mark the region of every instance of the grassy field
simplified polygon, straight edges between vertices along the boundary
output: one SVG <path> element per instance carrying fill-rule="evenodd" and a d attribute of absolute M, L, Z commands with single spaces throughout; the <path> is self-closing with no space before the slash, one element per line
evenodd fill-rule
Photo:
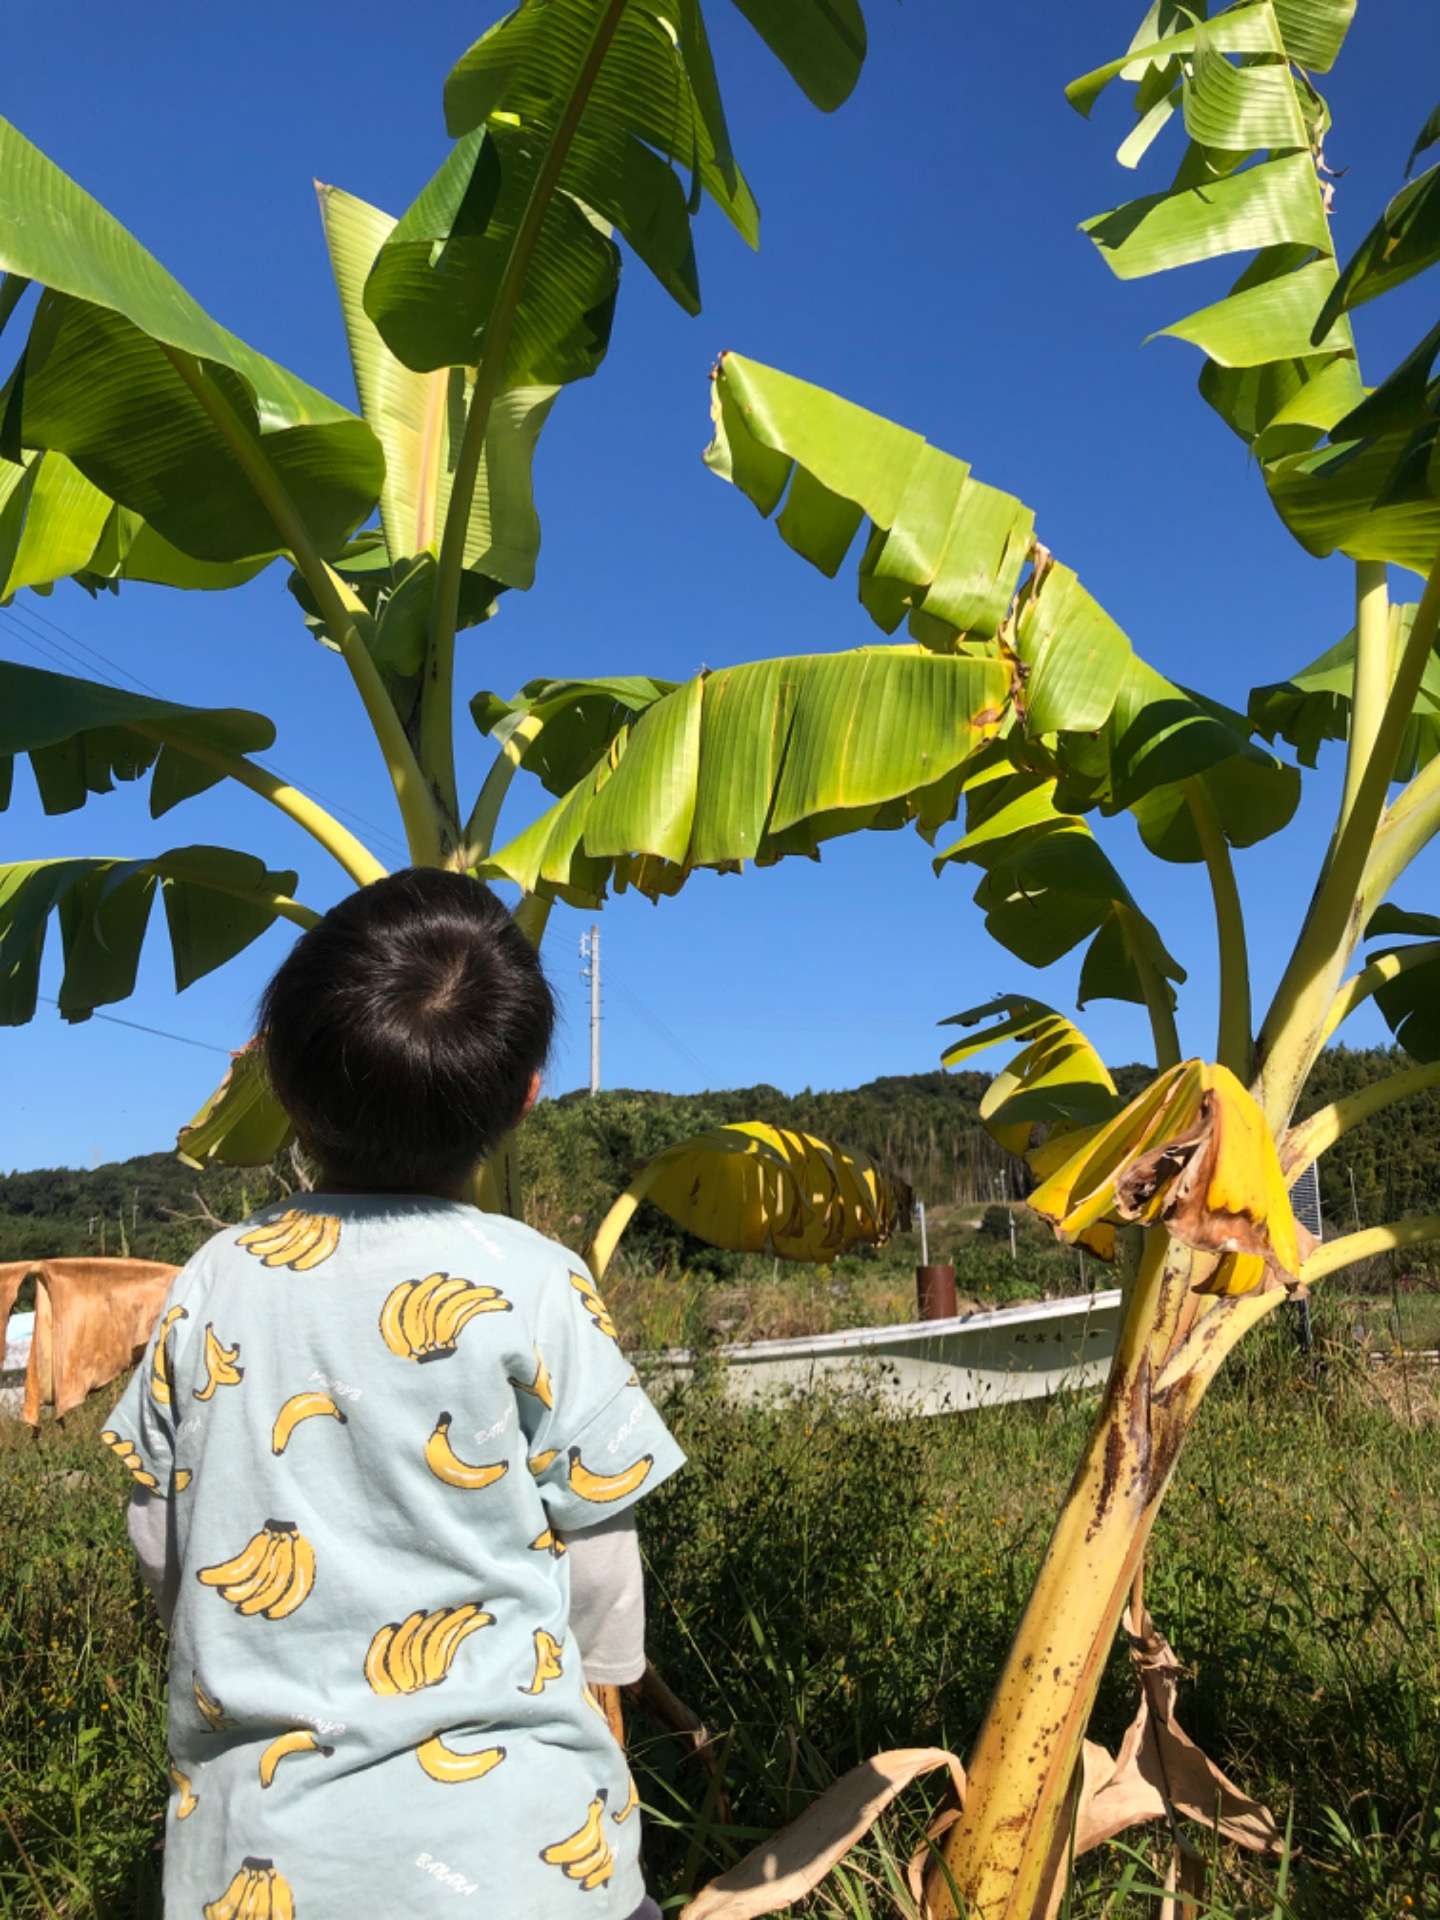
<path fill-rule="evenodd" d="M 730 1819 L 719 1823 L 696 1765 L 637 1717 L 630 1740 L 649 1821 L 647 1855 L 655 1887 L 669 1905 L 796 1811 L 823 1781 L 880 1746 L 935 1742 L 963 1750 L 971 1738 L 1089 1416 L 1084 1403 L 1063 1401 L 932 1422 L 889 1423 L 865 1409 L 810 1406 L 745 1416 L 724 1408 L 702 1382 L 670 1407 L 692 1465 L 642 1507 L 655 1663 L 724 1740 Z M 1440 1912 L 1440 1396 L 1429 1372 L 1370 1364 L 1352 1347 L 1354 1301 L 1317 1306 L 1322 1365 L 1303 1368 L 1282 1330 L 1264 1331 L 1208 1404 L 1159 1527 L 1148 1593 L 1156 1617 L 1190 1670 L 1179 1710 L 1186 1729 L 1293 1828 L 1294 1856 L 1282 1874 L 1222 1855 L 1201 1920 L 1369 1920 Z M 109 1399 L 34 1443 L 13 1429 L 0 1450 L 0 1914 L 8 1920 L 155 1920 L 163 1801 L 162 1638 L 129 1561 L 122 1527 L 123 1474 L 92 1441 Z M 856 1865 L 800 1911 L 824 1920 L 906 1915 L 896 1869 L 924 1827 L 925 1790 L 915 1788 Z M 1143 1835 L 1087 1861 L 1070 1903 L 1071 1920 L 1142 1920 L 1152 1876 Z M 1113 1745 L 1130 1711 L 1130 1680 L 1118 1657 L 1101 1696 L 1098 1732 Z M 656 1306 L 622 1286 L 615 1305 L 635 1346 Z"/>

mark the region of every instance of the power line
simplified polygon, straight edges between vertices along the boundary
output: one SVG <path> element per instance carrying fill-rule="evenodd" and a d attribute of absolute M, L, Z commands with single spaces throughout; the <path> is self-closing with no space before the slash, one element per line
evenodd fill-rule
<path fill-rule="evenodd" d="M 115 1024 L 154 1037 L 159 1037 L 201 1049 L 230 1056 L 234 1050 L 219 1045 L 139 1023 L 93 1009 L 89 1017 Z M 57 1008 L 60 1003 L 50 995 L 41 994 L 36 997 Z"/>
<path fill-rule="evenodd" d="M 616 978 L 613 969 L 608 984 L 609 990 L 618 991 L 624 1000 L 678 1053 L 685 1057 L 707 1081 L 714 1081 L 713 1068 L 679 1038 L 659 1016 Z"/>

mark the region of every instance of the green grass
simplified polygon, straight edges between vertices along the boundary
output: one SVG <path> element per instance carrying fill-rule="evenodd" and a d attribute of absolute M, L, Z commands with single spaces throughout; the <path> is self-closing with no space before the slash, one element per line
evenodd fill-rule
<path fill-rule="evenodd" d="M 831 1405 L 742 1414 L 722 1406 L 701 1381 L 669 1409 L 692 1464 L 640 1510 L 650 1572 L 651 1648 L 658 1667 L 725 1742 L 730 1817 L 721 1824 L 696 1764 L 637 1716 L 630 1741 L 648 1817 L 647 1862 L 661 1898 L 673 1903 L 797 1811 L 825 1780 L 883 1745 L 969 1743 L 1089 1418 L 1075 1401 L 909 1424 Z M 1222 1854 L 1198 1920 L 1378 1920 L 1440 1912 L 1440 1383 L 1426 1373 L 1377 1377 L 1339 1341 L 1317 1375 L 1298 1366 L 1282 1329 L 1264 1330 L 1205 1408 L 1159 1526 L 1149 1583 L 1151 1608 L 1189 1670 L 1179 1717 L 1204 1748 L 1294 1827 L 1295 1853 L 1284 1874 Z M 162 1642 L 124 1547 L 122 1474 L 92 1442 L 109 1396 L 57 1432 L 0 1444 L 0 1801 L 0 1916 L 155 1920 L 165 1779 L 161 1726 Z M 908 1912 L 899 1866 L 922 1832 L 928 1789 L 909 1791 L 855 1864 L 800 1910 L 809 1917 L 892 1920 Z M 1154 1873 L 1143 1832 L 1083 1863 L 1070 1920 L 1149 1920 Z M 1131 1710 L 1130 1678 L 1118 1657 L 1106 1678 L 1095 1729 L 1112 1747 Z M 1316 1307 L 1321 1331 L 1348 1332 L 1345 1306 Z"/>

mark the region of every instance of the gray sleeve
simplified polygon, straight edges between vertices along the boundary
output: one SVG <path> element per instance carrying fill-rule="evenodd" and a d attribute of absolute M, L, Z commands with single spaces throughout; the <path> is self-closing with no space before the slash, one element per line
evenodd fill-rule
<path fill-rule="evenodd" d="M 172 1537 L 170 1502 L 143 1488 L 136 1488 L 132 1493 L 126 1516 L 128 1534 L 139 1562 L 142 1577 L 154 1600 L 163 1624 L 169 1629 L 177 1595 L 179 1571 Z"/>
<path fill-rule="evenodd" d="M 598 1685 L 625 1685 L 640 1678 L 646 1665 L 643 1572 L 633 1509 L 592 1527 L 564 1534 L 570 1565 L 570 1624 L 580 1649 L 586 1680 Z"/>

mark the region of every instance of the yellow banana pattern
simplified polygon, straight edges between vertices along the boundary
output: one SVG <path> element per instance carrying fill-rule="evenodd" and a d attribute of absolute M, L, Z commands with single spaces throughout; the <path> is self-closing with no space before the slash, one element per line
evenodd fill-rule
<path fill-rule="evenodd" d="M 199 1803 L 198 1798 L 193 1791 L 190 1779 L 171 1762 L 168 1769 L 168 1777 L 178 1796 L 174 1810 L 176 1821 L 182 1821 L 189 1817 Z"/>
<path fill-rule="evenodd" d="M 590 1802 L 584 1822 L 576 1832 L 541 1850 L 540 1857 L 545 1863 L 561 1868 L 567 1877 L 588 1891 L 603 1884 L 613 1873 L 614 1853 L 605 1835 L 603 1820 L 607 1793 L 601 1788 Z"/>
<path fill-rule="evenodd" d="M 502 1746 L 492 1747 L 469 1753 L 456 1751 L 445 1744 L 441 1735 L 437 1733 L 414 1749 L 416 1757 L 423 1770 L 433 1779 L 443 1784 L 455 1784 L 483 1778 L 505 1759 L 507 1750 Z"/>
<path fill-rule="evenodd" d="M 527 1463 L 529 1471 L 537 1478 L 544 1474 L 553 1463 L 558 1456 L 558 1449 L 550 1449 L 529 1457 Z"/>
<path fill-rule="evenodd" d="M 420 1280 L 401 1281 L 387 1296 L 379 1315 L 379 1329 L 386 1346 L 399 1357 L 425 1362 L 447 1357 L 455 1351 L 461 1330 L 479 1313 L 512 1311 L 512 1304 L 496 1288 L 438 1271 Z"/>
<path fill-rule="evenodd" d="M 383 1625 L 372 1638 L 364 1662 L 364 1674 L 373 1692 L 379 1695 L 409 1694 L 445 1681 L 459 1647 L 470 1634 L 493 1623 L 494 1616 L 473 1602 L 457 1607 L 415 1611 L 402 1621 Z"/>
<path fill-rule="evenodd" d="M 200 1682 L 197 1674 L 192 1671 L 192 1693 L 196 1707 L 212 1732 L 222 1732 L 234 1726 L 235 1722 L 225 1713 L 222 1703 L 209 1695 Z"/>
<path fill-rule="evenodd" d="M 187 1309 L 178 1305 L 170 1308 L 161 1321 L 154 1343 L 150 1374 L 150 1390 L 152 1398 L 158 1405 L 167 1407 L 172 1404 L 174 1389 L 173 1371 L 168 1348 L 169 1333 L 178 1320 L 188 1317 Z"/>
<path fill-rule="evenodd" d="M 522 1693 L 537 1697 L 551 1681 L 563 1674 L 562 1643 L 544 1628 L 535 1630 L 533 1637 L 535 1660 L 534 1672 L 530 1683 L 517 1689 Z"/>
<path fill-rule="evenodd" d="M 288 1756 L 305 1752 L 316 1752 L 328 1758 L 333 1752 L 333 1747 L 321 1744 L 314 1732 L 307 1728 L 290 1730 L 270 1742 L 262 1752 L 258 1765 L 261 1789 L 267 1789 L 272 1785 L 279 1765 Z"/>
<path fill-rule="evenodd" d="M 270 1221 L 240 1236 L 236 1244 L 261 1261 L 268 1269 L 287 1268 L 296 1272 L 308 1272 L 321 1265 L 335 1253 L 340 1243 L 341 1223 L 337 1217 L 291 1208 Z"/>
<path fill-rule="evenodd" d="M 654 1455 L 643 1455 L 623 1471 L 610 1475 L 596 1473 L 584 1466 L 579 1448 L 573 1445 L 568 1452 L 569 1466 L 567 1478 L 570 1488 L 581 1498 L 598 1503 L 608 1503 L 625 1497 L 643 1485 L 654 1465 Z"/>
<path fill-rule="evenodd" d="M 204 1361 L 206 1372 L 205 1386 L 194 1391 L 194 1397 L 201 1401 L 209 1401 L 218 1387 L 237 1384 L 243 1379 L 245 1369 L 237 1364 L 240 1348 L 238 1344 L 232 1347 L 225 1346 L 214 1332 L 213 1323 L 206 1323 L 204 1340 Z"/>
<path fill-rule="evenodd" d="M 471 1464 L 459 1459 L 451 1445 L 448 1432 L 453 1420 L 449 1412 L 441 1412 L 425 1447 L 424 1458 L 431 1472 L 439 1479 L 449 1485 L 470 1490 L 483 1489 L 500 1480 L 508 1471 L 508 1460 L 486 1465 Z"/>
<path fill-rule="evenodd" d="M 536 1367 L 533 1378 L 528 1382 L 514 1375 L 510 1376 L 510 1383 L 519 1390 L 535 1397 L 548 1409 L 553 1409 L 553 1383 L 539 1346 L 534 1349 Z"/>
<path fill-rule="evenodd" d="M 112 1451 L 140 1487 L 153 1491 L 158 1488 L 158 1479 L 145 1469 L 141 1457 L 130 1441 L 123 1438 L 113 1430 L 107 1429 L 99 1434 L 100 1441 Z"/>
<path fill-rule="evenodd" d="M 245 1859 L 223 1892 L 216 1899 L 202 1906 L 203 1920 L 294 1920 L 296 1908 L 291 1886 L 276 1869 L 271 1859 L 251 1856 Z"/>
<path fill-rule="evenodd" d="M 172 1483 L 173 1490 L 177 1493 L 182 1492 L 190 1485 L 193 1478 L 193 1471 L 188 1468 L 177 1468 L 174 1473 Z"/>
<path fill-rule="evenodd" d="M 292 1522 L 270 1519 L 233 1558 L 214 1566 L 197 1570 L 198 1581 L 218 1590 L 223 1598 L 245 1617 L 258 1615 L 273 1621 L 286 1618 L 300 1607 L 312 1591 L 315 1578 L 315 1558 L 313 1548 Z"/>
<path fill-rule="evenodd" d="M 613 1341 L 619 1341 L 614 1323 L 593 1282 L 587 1277 L 570 1271 L 569 1277 L 570 1283 L 580 1295 L 583 1306 L 600 1332 Z"/>
<path fill-rule="evenodd" d="M 639 1805 L 639 1796 L 633 1777 L 630 1777 L 627 1797 L 623 1806 L 612 1814 L 611 1818 L 615 1824 L 622 1824 L 632 1815 Z"/>
<path fill-rule="evenodd" d="M 277 1456 L 283 1454 L 296 1427 L 304 1420 L 319 1416 L 331 1417 L 343 1425 L 347 1423 L 347 1416 L 329 1395 L 315 1390 L 309 1390 L 293 1395 L 281 1406 L 275 1420 L 272 1432 L 272 1453 Z"/>
<path fill-rule="evenodd" d="M 554 1532 L 552 1528 L 547 1528 L 528 1544 L 531 1551 L 548 1551 L 556 1560 L 568 1552 L 565 1544 Z"/>

